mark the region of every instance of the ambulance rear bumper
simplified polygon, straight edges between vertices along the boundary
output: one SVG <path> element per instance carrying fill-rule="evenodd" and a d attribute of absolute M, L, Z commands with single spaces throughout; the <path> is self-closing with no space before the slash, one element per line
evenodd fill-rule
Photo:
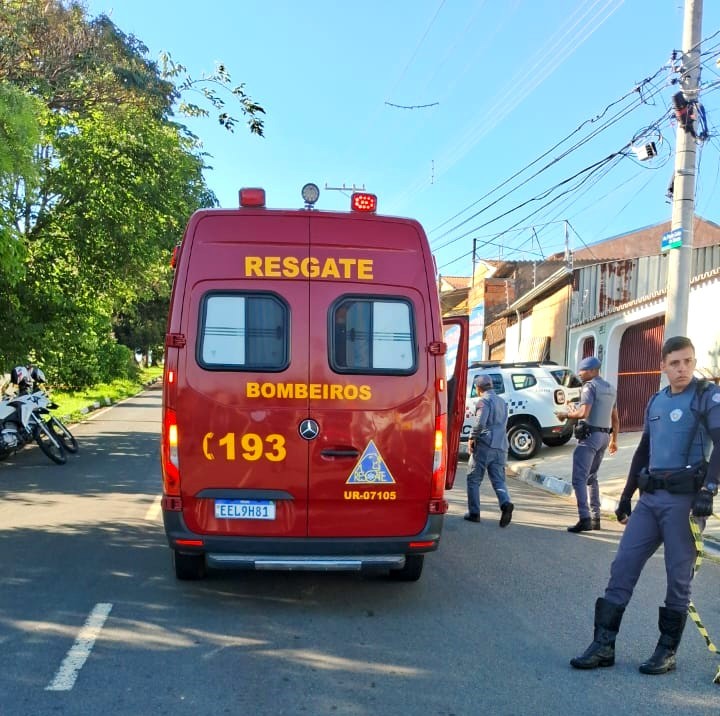
<path fill-rule="evenodd" d="M 373 569 L 401 569 L 405 563 L 405 555 L 369 556 L 371 555 L 326 557 L 303 555 L 283 557 L 276 557 L 268 555 L 246 555 L 211 553 L 206 553 L 206 563 L 210 568 L 223 569 L 278 570 L 297 571 L 367 571 Z"/>
<path fill-rule="evenodd" d="M 166 534 L 170 548 L 184 554 L 204 554 L 209 567 L 221 569 L 347 571 L 359 571 L 403 568 L 407 554 L 419 554 L 435 551 L 438 547 L 444 515 L 440 514 L 429 515 L 424 529 L 418 535 L 398 537 L 313 538 L 283 538 L 267 537 L 261 538 L 229 536 L 202 535 L 191 532 L 187 527 L 180 512 L 164 511 L 163 515 Z M 199 545 L 188 545 L 186 541 L 200 541 Z"/>

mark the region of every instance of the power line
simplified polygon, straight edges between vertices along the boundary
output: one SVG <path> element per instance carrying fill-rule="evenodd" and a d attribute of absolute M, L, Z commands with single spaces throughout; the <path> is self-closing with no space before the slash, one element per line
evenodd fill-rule
<path fill-rule="evenodd" d="M 640 100 L 638 104 L 628 107 L 611 117 L 585 137 L 544 165 L 532 175 L 480 210 L 456 225 L 447 230 L 437 238 L 442 238 L 476 217 L 525 185 L 565 157 L 594 138 L 601 132 L 614 124 L 646 101 Z M 570 139 L 584 126 L 589 122 L 594 122 L 597 118 L 584 122 L 575 130 L 535 160 L 524 167 L 502 183 L 491 190 L 460 212 L 460 215 L 484 199 L 490 196 L 513 179 L 522 174 L 554 150 Z M 611 104 L 598 116 L 602 117 L 606 114 L 607 110 L 637 92 L 637 87 L 619 100 Z M 449 222 L 445 221 L 441 226 Z"/>
<path fill-rule="evenodd" d="M 474 214 L 446 231 L 434 240 L 447 236 L 528 183 L 544 171 L 644 104 L 655 104 L 654 100 L 671 82 L 657 84 L 653 83 L 660 73 L 668 69 L 667 63 L 640 83 L 630 92 L 606 107 L 600 115 L 584 122 L 573 132 L 540 156 L 464 209 L 433 229 L 430 233 L 443 227 L 505 186 L 565 143 L 581 130 L 586 124 L 595 122 L 606 115 L 611 108 L 637 93 L 638 97 L 604 122 L 590 133 L 532 175 Z M 627 150 L 635 143 L 654 134 L 662 140 L 663 136 L 661 126 L 675 114 L 668 109 L 668 103 L 664 101 L 665 111 L 656 121 L 635 133 L 631 142 L 618 151 L 577 173 L 565 180 L 489 220 L 438 246 L 435 250 L 444 248 L 509 215 L 534 201 L 541 201 L 569 183 L 576 182 L 570 189 L 557 194 L 519 223 L 539 214 L 568 194 L 574 192 L 572 200 L 565 208 L 572 205 L 593 186 L 605 176 L 626 157 L 635 158 Z M 650 183 L 651 176 L 620 210 L 611 221 L 624 211 L 638 194 Z M 705 97 L 720 87 L 720 82 L 714 82 L 706 88 Z M 667 158 L 661 163 L 643 167 L 654 171 L 667 165 Z M 481 245 L 498 245 L 501 249 L 506 249 L 506 243 L 489 240 Z M 496 234 L 495 238 L 508 235 L 516 224 Z M 710 63 L 707 58 L 702 64 L 705 68 Z M 458 257 L 450 262 L 454 263 L 463 257 Z M 718 30 L 711 38 L 720 33 Z M 704 56 L 713 54 L 708 51 Z M 519 250 L 523 244 L 513 250 Z"/>
<path fill-rule="evenodd" d="M 623 4 L 625 0 L 592 0 L 583 7 L 578 7 L 554 36 L 550 38 L 536 55 L 532 66 L 525 66 L 518 71 L 500 96 L 489 109 L 481 114 L 481 119 L 468 129 L 456 145 L 445 154 L 435 158 L 438 168 L 437 176 L 443 174 L 463 157 L 486 135 L 577 50 L 579 46 L 603 24 Z M 424 177 L 413 184 L 401 195 L 400 200 L 412 195 L 429 184 Z M 599 18 L 610 5 L 614 5 L 604 17 Z M 598 11 L 596 7 L 602 2 L 606 2 Z M 488 117 L 492 117 L 492 121 L 488 123 Z"/>
<path fill-rule="evenodd" d="M 427 108 L 439 105 L 439 102 L 435 102 L 427 104 L 419 105 L 405 105 L 397 104 L 386 101 L 384 104 L 395 108 L 408 109 L 420 109 Z"/>
<path fill-rule="evenodd" d="M 559 194 L 551 199 L 536 210 L 525 216 L 500 234 L 506 233 L 507 230 L 512 229 L 526 221 L 555 202 L 561 197 L 566 195 L 576 190 L 586 182 L 607 163 L 613 161 L 617 163 L 625 156 L 621 150 L 610 155 L 604 159 L 578 172 L 570 178 L 566 179 L 547 190 L 483 224 L 471 231 L 449 242 L 445 246 L 449 245 L 463 238 L 465 238 L 476 229 L 482 228 L 532 202 L 536 201 L 540 201 L 557 189 L 565 185 L 584 174 L 587 174 L 575 184 L 567 188 Z"/>
<path fill-rule="evenodd" d="M 417 44 L 412 54 L 392 88 L 388 93 L 388 98 L 392 96 L 398 86 L 404 78 L 405 75 L 410 66 L 413 62 L 420 48 L 425 40 L 436 20 L 446 1 L 447 0 L 440 0 L 440 2 L 435 13 Z"/>
<path fill-rule="evenodd" d="M 523 186 L 553 165 L 583 145 L 642 105 L 651 103 L 667 84 L 659 86 L 653 84 L 653 80 L 669 66 L 665 64 L 652 75 L 641 82 L 630 92 L 607 106 L 603 112 L 592 119 L 584 122 L 566 137 L 530 163 L 472 203 L 437 226 L 429 232 L 431 234 L 454 220 L 496 192 L 521 175 L 575 135 L 588 123 L 592 123 L 605 116 L 609 109 L 636 93 L 640 98 L 609 119 L 586 137 L 545 165 L 531 176 L 474 214 L 449 229 L 434 240 L 447 236 Z M 660 134 L 659 126 L 666 118 L 667 112 L 659 120 L 634 135 L 632 142 L 636 142 L 654 130 Z M 648 86 L 652 89 L 649 94 L 642 91 Z M 719 31 L 705 39 L 711 39 L 720 33 Z M 715 82 L 710 88 L 715 89 Z M 709 56 L 712 51 L 706 51 Z M 467 234 L 457 238 L 464 238 Z"/>

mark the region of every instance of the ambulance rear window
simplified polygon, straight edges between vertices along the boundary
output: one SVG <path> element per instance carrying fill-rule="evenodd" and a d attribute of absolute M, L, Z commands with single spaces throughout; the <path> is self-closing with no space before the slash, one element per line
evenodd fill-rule
<path fill-rule="evenodd" d="M 338 373 L 410 374 L 416 371 L 415 334 L 412 307 L 407 300 L 365 296 L 361 297 L 344 297 L 331 307 L 330 323 L 331 327 L 330 356 L 331 367 Z"/>
<path fill-rule="evenodd" d="M 224 369 L 276 371 L 284 370 L 288 364 L 289 311 L 287 305 L 276 295 L 267 293 L 211 292 L 204 296 L 201 309 L 200 326 L 197 358 L 200 365 L 209 369 Z"/>

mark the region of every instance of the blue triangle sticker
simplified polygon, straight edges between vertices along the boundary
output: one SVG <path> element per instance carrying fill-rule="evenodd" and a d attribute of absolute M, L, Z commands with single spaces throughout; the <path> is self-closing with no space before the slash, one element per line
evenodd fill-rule
<path fill-rule="evenodd" d="M 394 484 L 395 480 L 390 473 L 384 461 L 380 455 L 373 441 L 371 439 L 346 482 L 346 484 Z"/>

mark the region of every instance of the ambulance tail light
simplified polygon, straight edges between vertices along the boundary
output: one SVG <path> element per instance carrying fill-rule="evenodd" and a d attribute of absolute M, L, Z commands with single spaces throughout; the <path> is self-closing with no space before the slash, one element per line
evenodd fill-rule
<path fill-rule="evenodd" d="M 362 192 L 356 192 L 351 195 L 351 210 L 359 212 L 375 212 L 377 209 L 377 196 L 373 194 Z"/>
<path fill-rule="evenodd" d="M 430 513 L 443 513 L 447 512 L 448 504 L 444 497 L 446 475 L 447 453 L 446 437 L 447 427 L 447 414 L 436 416 L 432 480 L 429 510 Z"/>
<path fill-rule="evenodd" d="M 161 444 L 161 458 L 163 478 L 163 490 L 165 495 L 170 496 L 180 496 L 179 460 L 178 455 L 178 430 L 176 414 L 174 410 L 166 409 L 163 422 L 163 430 Z"/>
<path fill-rule="evenodd" d="M 241 188 L 239 194 L 239 202 L 241 207 L 265 207 L 265 190 L 261 188 Z"/>

